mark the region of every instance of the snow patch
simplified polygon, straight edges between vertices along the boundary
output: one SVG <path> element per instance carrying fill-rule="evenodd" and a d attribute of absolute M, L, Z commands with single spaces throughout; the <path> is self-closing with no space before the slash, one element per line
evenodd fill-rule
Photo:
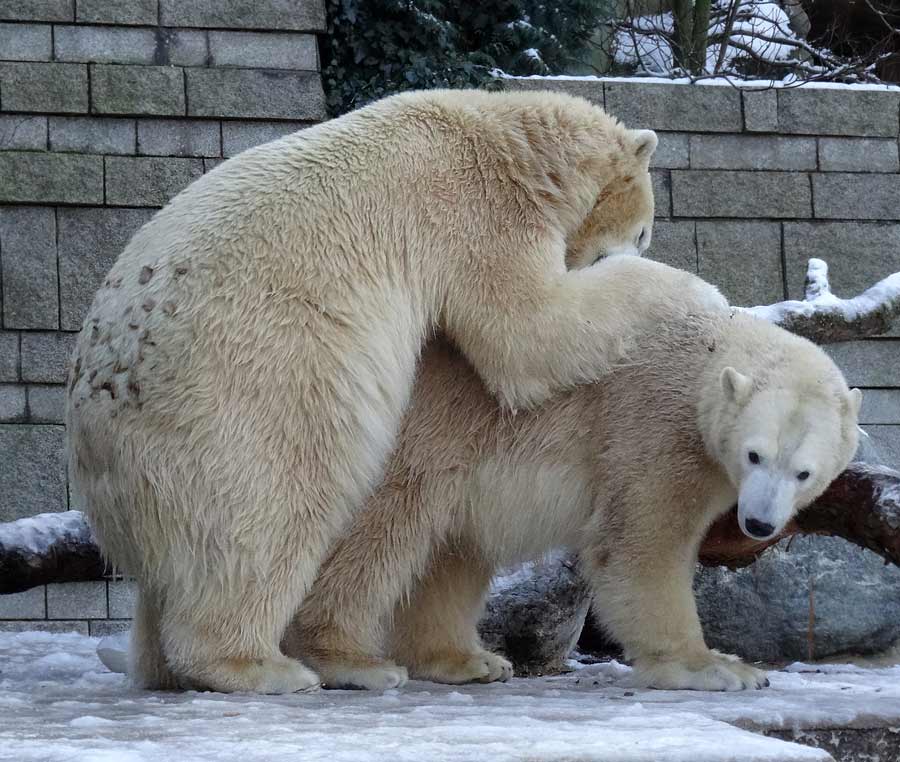
<path fill-rule="evenodd" d="M 869 669 L 836 665 L 810 673 L 800 665 L 770 675 L 772 688 L 759 691 L 720 693 L 636 690 L 625 687 L 630 669 L 615 662 L 582 666 L 571 674 L 548 678 L 514 679 L 507 684 L 451 686 L 412 681 L 405 689 L 383 692 L 333 691 L 285 696 L 260 696 L 189 692 L 151 693 L 131 689 L 124 676 L 107 673 L 94 655 L 98 640 L 77 634 L 0 633 L 0 707 L 0 759 L 21 762 L 157 762 L 162 758 L 179 758 L 199 762 L 239 759 L 248 762 L 303 758 L 304 762 L 370 762 L 388 757 L 396 761 L 499 762 L 592 759 L 616 762 L 822 762 L 830 757 L 823 751 L 749 732 L 749 727 L 834 727 L 865 718 L 870 722 L 900 723 L 900 667 Z"/>
<path fill-rule="evenodd" d="M 20 547 L 31 553 L 39 554 L 46 552 L 49 547 L 67 536 L 81 535 L 85 529 L 85 517 L 81 511 L 70 510 L 64 512 L 39 514 L 35 516 L 0 524 L 0 546 L 5 548 Z"/>

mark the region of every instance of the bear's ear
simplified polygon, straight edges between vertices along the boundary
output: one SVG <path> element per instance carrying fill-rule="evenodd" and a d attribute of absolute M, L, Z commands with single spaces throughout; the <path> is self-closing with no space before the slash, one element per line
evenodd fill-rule
<path fill-rule="evenodd" d="M 862 392 L 857 387 L 849 390 L 843 401 L 844 414 L 851 414 L 854 419 L 858 417 L 861 406 L 862 398 Z"/>
<path fill-rule="evenodd" d="M 738 404 L 742 404 L 748 400 L 752 389 L 752 379 L 740 373 L 734 368 L 729 366 L 723 369 L 720 376 L 720 384 L 726 400 Z"/>
<path fill-rule="evenodd" d="M 655 132 L 651 130 L 634 130 L 634 134 L 637 158 L 648 163 L 654 153 L 658 145 L 658 138 Z"/>

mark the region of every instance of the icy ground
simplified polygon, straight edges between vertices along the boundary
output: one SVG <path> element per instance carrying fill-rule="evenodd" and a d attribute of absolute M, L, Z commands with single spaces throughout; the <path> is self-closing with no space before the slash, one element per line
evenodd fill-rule
<path fill-rule="evenodd" d="M 771 689 L 728 694 L 629 690 L 629 669 L 614 662 L 580 667 L 567 676 L 514 680 L 506 684 L 452 687 L 414 681 L 405 689 L 382 692 L 322 691 L 317 694 L 275 697 L 208 693 L 150 693 L 131 690 L 122 675 L 107 672 L 95 655 L 97 640 L 79 634 L 0 633 L 0 759 L 21 762 L 190 762 L 197 760 L 368 762 L 383 759 L 416 762 L 476 760 L 482 762 L 569 760 L 615 762 L 785 762 L 829 759 L 825 752 L 759 735 L 735 726 L 802 727 L 845 725 L 880 720 L 900 725 L 900 667 L 865 669 L 851 665 L 795 666 L 771 674 Z"/>

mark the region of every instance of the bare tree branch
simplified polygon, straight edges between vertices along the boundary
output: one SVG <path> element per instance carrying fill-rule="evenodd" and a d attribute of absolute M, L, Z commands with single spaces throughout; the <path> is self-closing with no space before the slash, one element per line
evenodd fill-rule
<path fill-rule="evenodd" d="M 831 293 L 827 264 L 819 259 L 810 259 L 808 265 L 804 300 L 792 300 L 769 305 L 746 308 L 749 313 L 780 325 L 787 330 L 821 344 L 834 343 L 885 334 L 900 314 L 900 272 L 886 278 L 859 295 L 850 299 L 842 299 Z"/>
<path fill-rule="evenodd" d="M 825 493 L 809 507 L 799 513 L 780 536 L 764 542 L 754 541 L 740 532 L 735 509 L 719 518 L 710 529 L 700 549 L 700 560 L 703 565 L 736 568 L 752 564 L 765 550 L 781 540 L 795 534 L 815 534 L 836 536 L 879 554 L 888 562 L 900 566 L 900 472 L 890 469 L 863 463 L 854 463 L 833 482 Z"/>

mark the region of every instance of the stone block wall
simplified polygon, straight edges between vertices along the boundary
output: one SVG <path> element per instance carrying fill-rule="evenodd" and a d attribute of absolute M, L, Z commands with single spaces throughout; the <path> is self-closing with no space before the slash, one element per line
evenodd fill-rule
<path fill-rule="evenodd" d="M 252 4 L 227 0 L 76 0 L 0 0 L 0 288 L 3 297 L 0 337 L 0 521 L 72 506 L 65 473 L 62 386 L 71 340 L 102 277 L 134 231 L 176 191 L 226 157 L 324 116 L 313 32 L 323 25 L 320 2 L 273 0 Z M 900 92 L 838 89 L 742 90 L 719 86 L 688 86 L 629 82 L 515 80 L 510 87 L 566 89 L 597 102 L 632 126 L 657 129 L 661 143 L 654 160 L 657 218 L 651 256 L 697 273 L 718 285 L 734 304 L 751 305 L 801 296 L 807 258 L 827 259 L 838 295 L 854 295 L 900 267 Z M 870 436 L 866 454 L 900 466 L 900 333 L 829 348 L 852 383 L 864 388 L 863 422 Z M 132 586 L 125 580 L 44 587 L 15 596 L 0 596 L 0 627 L 77 627 L 97 633 L 121 626 L 129 614 Z"/>
<path fill-rule="evenodd" d="M 316 35 L 326 26 L 323 0 L 0 0 L 0 521 L 78 506 L 70 495 L 66 476 L 63 384 L 72 343 L 96 289 L 131 235 L 179 190 L 217 164 L 247 148 L 302 128 L 326 117 Z M 120 580 L 41 587 L 19 595 L 0 596 L 0 628 L 39 627 L 105 632 L 130 615 L 131 583 Z"/>

